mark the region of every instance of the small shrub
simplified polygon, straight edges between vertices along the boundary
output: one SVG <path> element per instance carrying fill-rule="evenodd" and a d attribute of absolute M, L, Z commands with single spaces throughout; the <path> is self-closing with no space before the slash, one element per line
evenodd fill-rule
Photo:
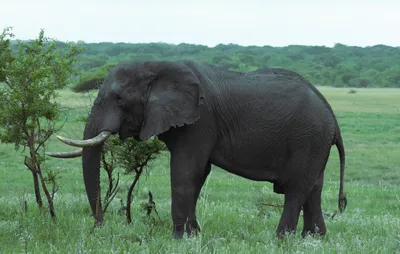
<path fill-rule="evenodd" d="M 108 64 L 102 66 L 98 68 L 93 69 L 92 71 L 81 74 L 81 75 L 78 82 L 72 89 L 76 92 L 86 92 L 92 90 L 97 90 L 107 76 L 109 71 L 116 65 L 114 64 Z"/>
<path fill-rule="evenodd" d="M 103 152 L 109 153 L 109 155 L 114 155 L 115 165 L 125 169 L 125 174 L 134 174 L 135 176 L 133 181 L 130 186 L 127 194 L 126 209 L 126 215 L 128 224 L 132 222 L 131 211 L 132 193 L 143 171 L 148 165 L 149 162 L 157 158 L 158 155 L 167 150 L 166 145 L 156 137 L 152 137 L 151 139 L 144 141 L 138 141 L 133 138 L 129 138 L 122 142 L 118 137 L 112 136 L 106 141 Z M 149 204 L 151 205 L 148 209 L 148 214 L 150 214 L 152 208 L 152 196 L 149 192 Z"/>
<path fill-rule="evenodd" d="M 99 88 L 106 76 L 106 74 L 105 73 L 97 72 L 88 72 L 90 73 L 85 73 L 81 75 L 77 84 L 73 87 L 73 91 L 78 92 L 86 92 L 91 90 L 95 90 Z"/>

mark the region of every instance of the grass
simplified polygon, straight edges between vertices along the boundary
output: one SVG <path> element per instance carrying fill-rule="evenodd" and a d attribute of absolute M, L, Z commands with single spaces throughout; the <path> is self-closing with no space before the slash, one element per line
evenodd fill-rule
<path fill-rule="evenodd" d="M 346 211 L 326 220 L 328 232 L 324 238 L 314 237 L 301 238 L 302 215 L 299 220 L 298 233 L 282 241 L 276 239 L 275 232 L 282 209 L 261 204 L 282 204 L 283 196 L 272 193 L 272 184 L 264 182 L 254 182 L 228 173 L 215 166 L 202 191 L 198 204 L 198 218 L 203 232 L 197 237 L 174 242 L 171 238 L 172 224 L 170 210 L 169 155 L 165 154 L 151 164 L 147 173 L 142 178 L 134 194 L 133 213 L 133 224 L 127 225 L 125 217 L 117 214 L 120 198 L 125 198 L 132 175 L 122 175 L 120 191 L 105 216 L 106 223 L 104 227 L 92 230 L 93 223 L 84 189 L 79 158 L 66 161 L 49 158 L 44 166 L 60 171 L 60 189 L 55 198 L 55 207 L 58 219 L 53 223 L 47 212 L 39 212 L 34 199 L 31 175 L 23 166 L 23 157 L 10 145 L 0 144 L 0 253 L 160 253 L 400 253 L 400 89 L 356 89 L 357 93 L 348 93 L 349 89 L 318 87 L 333 107 L 342 130 L 347 156 L 347 165 L 345 175 L 345 191 L 349 202 Z M 83 125 L 78 120 L 87 114 L 87 108 L 90 102 L 87 94 L 76 94 L 68 90 L 61 90 L 60 102 L 69 109 L 63 112 L 63 117 L 69 121 L 59 134 L 74 138 L 82 138 Z M 339 160 L 335 147 L 326 168 L 326 177 L 323 194 L 323 208 L 328 214 L 336 211 L 339 182 Z M 160 217 L 146 218 L 145 213 L 140 207 L 140 203 L 146 201 L 148 190 L 152 191 Z M 72 149 L 52 139 L 47 150 L 64 151 Z M 102 190 L 105 195 L 106 174 L 102 171 Z M 25 213 L 22 207 L 26 200 L 29 210 Z"/>

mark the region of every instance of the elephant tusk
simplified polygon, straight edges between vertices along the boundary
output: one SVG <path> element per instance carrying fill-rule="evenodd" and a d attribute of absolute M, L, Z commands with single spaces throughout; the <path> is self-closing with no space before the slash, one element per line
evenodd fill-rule
<path fill-rule="evenodd" d="M 78 149 L 70 152 L 46 152 L 46 155 L 57 158 L 73 158 L 82 156 L 82 149 Z"/>
<path fill-rule="evenodd" d="M 108 131 L 104 131 L 100 133 L 100 134 L 93 138 L 85 140 L 74 140 L 66 138 L 59 136 L 56 137 L 64 143 L 73 146 L 85 148 L 83 147 L 90 147 L 98 145 L 104 142 L 111 134 L 112 133 Z"/>

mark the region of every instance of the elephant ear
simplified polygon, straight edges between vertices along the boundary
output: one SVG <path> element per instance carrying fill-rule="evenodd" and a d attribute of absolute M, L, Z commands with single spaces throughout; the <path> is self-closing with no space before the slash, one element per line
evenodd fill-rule
<path fill-rule="evenodd" d="M 141 140 L 146 140 L 154 135 L 158 135 L 168 130 L 172 127 L 178 127 L 196 122 L 200 117 L 200 106 L 204 97 L 203 96 L 199 80 L 192 70 L 185 66 L 180 65 L 176 66 L 169 64 L 169 66 L 164 68 L 157 74 L 155 79 L 150 84 L 150 90 L 145 108 L 143 124 L 139 136 Z"/>

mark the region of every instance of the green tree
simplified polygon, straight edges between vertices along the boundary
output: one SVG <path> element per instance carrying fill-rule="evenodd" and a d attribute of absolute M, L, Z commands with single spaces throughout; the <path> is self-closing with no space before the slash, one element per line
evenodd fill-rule
<path fill-rule="evenodd" d="M 44 30 L 40 31 L 38 38 L 25 42 L 17 41 L 17 47 L 14 53 L 11 47 L 10 39 L 14 36 L 10 27 L 4 29 L 0 37 L 0 76 L 5 85 L 0 87 L 0 140 L 4 143 L 14 144 L 16 150 L 22 150 L 25 165 L 32 173 L 37 204 L 41 209 L 43 201 L 40 194 L 39 179 L 48 202 L 49 211 L 52 217 L 56 217 L 53 202 L 54 195 L 57 190 L 56 181 L 56 174 L 50 169 L 43 170 L 42 164 L 45 160 L 44 153 L 46 143 L 52 134 L 60 128 L 55 125 L 59 115 L 60 105 L 54 100 L 57 96 L 56 89 L 60 89 L 66 86 L 73 72 L 72 65 L 76 60 L 76 56 L 81 52 L 81 46 L 69 44 L 68 49 L 61 50 L 57 49 L 56 42 L 44 36 Z M 50 183 L 53 187 L 50 193 L 45 183 Z"/>

